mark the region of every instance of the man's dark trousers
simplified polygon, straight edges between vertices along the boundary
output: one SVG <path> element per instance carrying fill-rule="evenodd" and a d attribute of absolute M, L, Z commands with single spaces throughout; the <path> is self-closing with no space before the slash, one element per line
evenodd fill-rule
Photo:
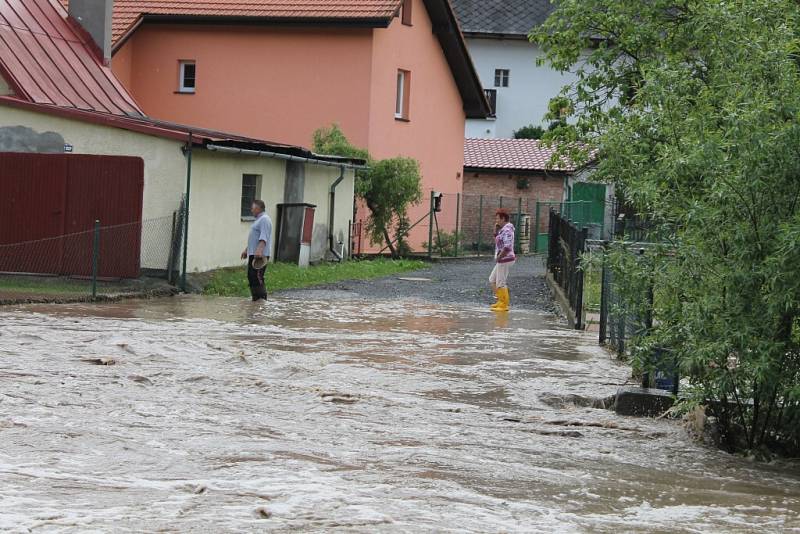
<path fill-rule="evenodd" d="M 255 256 L 250 255 L 248 261 L 248 273 L 247 273 L 249 285 L 253 301 L 257 301 L 261 299 L 266 300 L 267 298 L 267 293 L 265 285 L 265 276 L 266 266 L 261 269 L 256 269 L 253 267 L 253 263 Z"/>

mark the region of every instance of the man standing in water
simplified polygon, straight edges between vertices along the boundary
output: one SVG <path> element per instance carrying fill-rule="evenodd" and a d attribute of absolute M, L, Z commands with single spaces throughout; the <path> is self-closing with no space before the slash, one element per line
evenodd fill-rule
<path fill-rule="evenodd" d="M 510 268 L 515 262 L 514 244 L 515 240 L 515 228 L 510 222 L 510 216 L 505 210 L 500 209 L 496 213 L 496 223 L 500 228 L 495 238 L 495 265 L 489 279 L 498 301 L 490 307 L 493 311 L 504 312 L 509 310 L 510 299 L 507 281 Z"/>
<path fill-rule="evenodd" d="M 270 256 L 271 246 L 272 222 L 270 218 L 265 212 L 265 203 L 261 200 L 254 200 L 251 206 L 251 214 L 256 218 L 251 226 L 248 238 L 247 248 L 242 252 L 241 259 L 248 259 L 247 277 L 253 301 L 267 300 L 267 293 L 265 285 L 265 271 Z"/>

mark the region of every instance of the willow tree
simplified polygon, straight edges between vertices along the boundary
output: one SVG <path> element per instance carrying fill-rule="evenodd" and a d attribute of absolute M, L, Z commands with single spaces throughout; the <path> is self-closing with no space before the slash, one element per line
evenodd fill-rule
<path fill-rule="evenodd" d="M 713 406 L 729 445 L 753 449 L 767 445 L 800 448 L 800 362 L 797 325 L 800 312 L 800 54 L 800 11 L 795 0 L 559 0 L 554 14 L 531 36 L 544 48 L 547 60 L 555 69 L 577 72 L 578 80 L 551 103 L 551 119 L 570 118 L 548 135 L 576 154 L 580 140 L 600 150 L 596 177 L 614 181 L 638 210 L 662 225 L 674 244 L 651 274 L 665 297 L 656 302 L 657 325 L 652 335 L 637 340 L 640 356 L 654 345 L 669 346 L 678 355 L 683 374 L 691 379 L 696 401 Z M 637 270 L 635 261 L 624 268 Z"/>

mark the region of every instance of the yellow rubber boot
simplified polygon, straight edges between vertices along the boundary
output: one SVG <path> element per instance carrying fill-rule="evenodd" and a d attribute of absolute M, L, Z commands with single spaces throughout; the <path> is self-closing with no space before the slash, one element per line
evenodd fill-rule
<path fill-rule="evenodd" d="M 492 309 L 495 311 L 501 312 L 505 312 L 509 311 L 510 297 L 508 287 L 499 288 L 499 299 L 498 306 Z"/>
<path fill-rule="evenodd" d="M 492 305 L 490 307 L 491 310 L 495 310 L 502 305 L 501 294 L 501 288 L 496 288 L 495 291 L 496 302 Z"/>

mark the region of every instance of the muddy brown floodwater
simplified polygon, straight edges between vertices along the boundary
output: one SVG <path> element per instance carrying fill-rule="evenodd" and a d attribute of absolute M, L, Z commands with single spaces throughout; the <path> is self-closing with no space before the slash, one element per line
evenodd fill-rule
<path fill-rule="evenodd" d="M 689 532 L 800 531 L 800 475 L 791 464 L 762 465 L 693 444 L 676 422 L 618 417 L 606 410 L 581 407 L 584 398 L 610 396 L 629 374 L 595 345 L 594 338 L 571 331 L 549 316 L 519 310 L 501 319 L 476 306 L 438 306 L 415 300 L 368 302 L 344 297 L 341 292 L 308 292 L 301 301 L 281 297 L 264 306 L 233 299 L 189 297 L 112 304 L 0 309 L 0 530 L 60 532 L 191 531 L 202 532 L 259 531 L 462 532 Z"/>

